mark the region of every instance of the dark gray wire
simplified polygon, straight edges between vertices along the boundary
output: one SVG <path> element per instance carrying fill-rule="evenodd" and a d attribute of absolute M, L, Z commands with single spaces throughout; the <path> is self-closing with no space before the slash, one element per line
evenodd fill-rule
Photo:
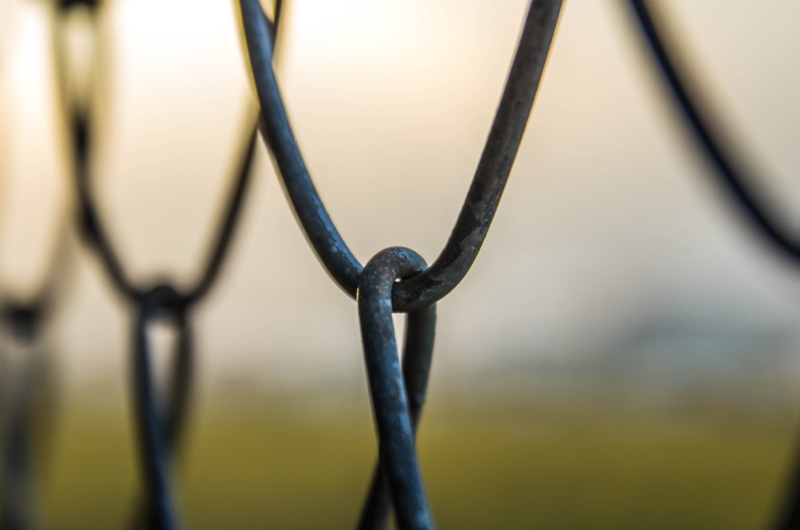
<path fill-rule="evenodd" d="M 466 274 L 484 241 L 512 166 L 533 102 L 553 36 L 561 5 L 560 1 L 534 0 L 529 10 L 509 77 L 484 151 L 466 200 L 447 245 L 430 270 L 420 257 L 407 249 L 390 249 L 379 254 L 363 269 L 343 240 L 319 198 L 296 143 L 282 101 L 272 66 L 273 48 L 270 42 L 271 28 L 258 0 L 240 0 L 244 27 L 251 65 L 262 110 L 259 126 L 276 164 L 290 202 L 309 241 L 328 272 L 343 290 L 358 300 L 368 378 L 379 436 L 380 457 L 359 523 L 359 530 L 375 530 L 384 528 L 388 519 L 391 496 L 400 530 L 433 527 L 417 461 L 414 435 L 425 396 L 433 346 L 435 319 L 434 303 L 452 290 Z M 391 318 L 392 309 L 399 312 L 420 311 L 409 314 L 409 343 L 401 371 Z M 402 283 L 393 281 L 399 276 L 407 278 Z"/>
<path fill-rule="evenodd" d="M 368 382 L 378 437 L 380 463 L 393 504 L 399 530 L 429 530 L 434 528 L 417 458 L 412 417 L 410 412 L 409 397 L 418 402 L 418 409 L 424 399 L 425 385 L 422 380 L 426 379 L 430 364 L 430 352 L 425 350 L 417 361 L 408 364 L 413 376 L 423 371 L 425 377 L 413 377 L 415 386 L 407 391 L 398 353 L 392 316 L 391 292 L 396 279 L 409 277 L 425 269 L 426 265 L 421 257 L 409 249 L 395 247 L 379 252 L 364 268 L 358 290 L 358 309 Z M 380 528 L 381 519 L 385 519 L 387 510 L 379 510 L 385 504 L 378 498 L 368 500 L 367 508 L 372 508 L 375 513 L 370 522 L 379 523 L 371 528 Z M 432 349 L 432 326 L 425 337 L 420 336 L 422 349 Z M 372 494 L 380 496 L 379 486 L 372 489 Z M 433 321 L 424 322 L 425 328 Z"/>
<path fill-rule="evenodd" d="M 194 369 L 194 358 L 192 344 L 191 320 L 187 314 L 191 307 L 184 304 L 184 298 L 170 285 L 161 285 L 151 290 L 143 298 L 137 323 L 142 329 L 136 328 L 137 338 L 141 333 L 144 340 L 134 339 L 134 356 L 138 359 L 144 357 L 146 366 L 151 365 L 146 338 L 146 326 L 150 320 L 167 317 L 178 329 L 178 343 L 174 354 L 167 391 L 165 413 L 162 418 L 162 409 L 153 397 L 139 397 L 141 392 L 152 391 L 152 385 L 140 380 L 142 375 L 135 375 L 135 401 L 142 418 L 138 432 L 143 438 L 142 447 L 155 447 L 155 450 L 143 451 L 142 456 L 148 458 L 161 458 L 165 467 L 163 473 L 154 475 L 153 480 L 164 477 L 169 470 L 169 463 L 180 447 L 189 411 Z M 163 488 L 147 489 L 147 496 L 137 502 L 132 519 L 132 529 L 151 528 L 174 528 L 163 524 L 164 513 L 161 506 L 172 506 L 171 499 L 154 502 L 153 492 L 159 493 Z M 160 427 L 157 432 L 151 432 L 143 428 L 151 421 Z M 146 473 L 154 473 L 151 462 L 145 464 Z"/>
<path fill-rule="evenodd" d="M 58 0 L 58 9 L 63 12 L 69 11 L 69 10 L 78 6 L 84 6 L 90 9 L 95 9 L 99 7 L 101 0 Z"/>
<path fill-rule="evenodd" d="M 411 423 L 415 436 L 418 427 L 423 406 L 425 402 L 428 382 L 431 366 L 435 335 L 436 315 L 436 303 L 427 307 L 407 314 L 404 352 L 402 363 Z M 383 530 L 388 523 L 391 505 L 383 466 L 379 458 L 374 471 L 370 489 L 357 526 L 358 530 Z"/>
<path fill-rule="evenodd" d="M 32 454 L 32 391 L 30 378 L 24 373 L 14 372 L 12 378 L 6 377 L 4 383 L 13 383 L 2 389 L 3 393 L 2 414 L 0 428 L 2 435 L 0 439 L 0 485 L 0 530 L 30 530 L 35 528 L 32 506 L 32 480 L 34 459 Z M 0 352 L 3 362 L 10 362 L 4 352 Z M 3 365 L 3 371 L 12 367 Z"/>
<path fill-rule="evenodd" d="M 500 103 L 472 183 L 463 206 L 447 244 L 431 267 L 413 278 L 394 285 L 392 300 L 395 311 L 404 312 L 430 305 L 448 294 L 464 277 L 474 261 L 486 236 L 506 183 L 530 113 L 553 37 L 562 0 L 533 0 L 528 11 L 523 30 Z M 269 27 L 258 0 L 240 0 L 246 40 L 262 113 L 262 133 L 279 169 L 279 173 L 298 220 L 318 257 L 335 282 L 351 296 L 355 298 L 362 267 L 345 243 L 328 214 L 313 184 L 298 147 L 285 110 L 272 66 L 273 49 L 270 43 Z"/>
<path fill-rule="evenodd" d="M 134 397 L 137 413 L 147 496 L 138 506 L 133 519 L 133 525 L 168 530 L 179 528 L 169 485 L 170 461 L 180 439 L 187 414 L 193 369 L 192 339 L 188 313 L 210 290 L 219 274 L 231 244 L 251 179 L 257 132 L 253 127 L 236 171 L 235 182 L 202 274 L 192 288 L 183 294 L 167 283 L 149 289 L 135 285 L 127 276 L 101 221 L 91 193 L 90 181 L 91 145 L 89 109 L 76 108 L 71 111 L 76 186 L 84 233 L 97 251 L 114 286 L 137 308 L 138 316 L 134 332 Z M 149 349 L 147 344 L 146 327 L 149 321 L 164 316 L 171 318 L 179 327 L 179 343 L 174 359 L 166 406 L 166 413 L 163 417 L 154 394 Z M 278 5 L 276 14 L 281 13 Z"/>
<path fill-rule="evenodd" d="M 757 194 L 753 183 L 754 179 L 738 166 L 719 140 L 709 117 L 710 112 L 707 105 L 702 105 L 690 93 L 680 71 L 684 70 L 668 50 L 658 28 L 663 22 L 656 24 L 645 0 L 629 0 L 633 11 L 667 82 L 698 144 L 702 147 L 724 187 L 728 189 L 743 213 L 759 231 L 762 236 L 796 265 L 800 265 L 800 239 L 772 216 L 773 207 Z M 796 459 L 783 505 L 773 526 L 776 530 L 798 530 L 800 526 L 800 459 Z"/>
<path fill-rule="evenodd" d="M 711 112 L 707 104 L 701 104 L 696 96 L 691 95 L 683 78 L 685 74 L 679 73 L 678 62 L 667 49 L 645 0 L 629 0 L 640 26 L 661 69 L 662 73 L 698 144 L 702 147 L 718 176 L 742 210 L 764 237 L 795 262 L 800 262 L 800 240 L 797 234 L 793 234 L 773 217 L 774 207 L 760 197 L 753 183 L 755 179 L 746 173 L 744 169 L 736 164 L 719 139 L 711 118 Z"/>
<path fill-rule="evenodd" d="M 0 368 L 5 381 L 11 388 L 2 388 L 3 400 L 0 406 L 4 409 L 0 437 L 0 530 L 31 530 L 39 527 L 35 501 L 36 493 L 35 472 L 39 465 L 42 446 L 46 444 L 53 417 L 46 408 L 53 397 L 53 370 L 51 354 L 43 339 L 45 325 L 52 312 L 57 284 L 63 280 L 67 245 L 66 224 L 59 219 L 55 239 L 54 248 L 48 257 L 42 282 L 31 295 L 24 298 L 13 296 L 0 298 L 0 326 L 6 339 L 25 350 L 21 365 L 12 365 L 5 351 L 0 351 L 1 362 L 10 363 Z M 78 4 L 94 7 L 98 0 L 61 0 L 56 7 L 59 14 L 65 13 Z M 51 28 L 51 45 L 57 45 L 57 21 Z M 58 69 L 58 59 L 53 64 Z"/>
<path fill-rule="evenodd" d="M 35 346 L 41 339 L 41 329 L 45 312 L 43 308 L 18 305 L 11 301 L 6 301 L 0 314 L 0 322 L 12 341 L 18 346 L 25 348 L 25 357 L 21 359 L 22 365 L 16 365 L 8 356 L 4 347 L 0 352 L 0 373 L 3 379 L 0 426 L 0 504 L 0 530 L 32 530 L 38 527 L 35 509 L 35 487 L 34 474 L 36 465 L 35 442 L 35 423 L 40 419 L 37 414 L 37 402 L 46 391 L 41 385 L 46 382 L 40 370 L 49 368 L 40 364 L 48 359 L 35 354 L 47 354 L 42 350 L 36 351 Z"/>
<path fill-rule="evenodd" d="M 140 439 L 141 462 L 143 463 L 149 513 L 148 518 L 148 528 L 152 530 L 177 530 L 181 527 L 178 522 L 170 489 L 169 449 L 164 427 L 165 421 L 161 414 L 156 398 L 155 383 L 153 379 L 152 361 L 146 334 L 148 321 L 156 316 L 159 307 L 149 300 L 140 305 L 134 329 L 134 351 L 133 359 L 134 399 L 138 432 Z"/>
<path fill-rule="evenodd" d="M 143 289 L 134 285 L 127 276 L 99 217 L 90 189 L 90 130 L 88 113 L 76 110 L 72 114 L 72 130 L 76 164 L 75 175 L 83 230 L 100 256 L 105 268 L 115 287 L 132 302 L 137 303 L 143 294 Z M 220 224 L 220 230 L 211 249 L 206 265 L 200 278 L 188 291 L 184 296 L 187 305 L 196 304 L 207 294 L 219 273 L 233 238 L 251 177 L 256 143 L 256 130 L 253 128 L 241 156 L 240 162 L 237 168 L 234 186 Z"/>

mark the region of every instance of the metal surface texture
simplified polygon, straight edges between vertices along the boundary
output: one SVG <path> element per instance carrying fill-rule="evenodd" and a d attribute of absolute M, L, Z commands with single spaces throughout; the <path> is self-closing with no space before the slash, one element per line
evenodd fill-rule
<path fill-rule="evenodd" d="M 726 149 L 707 98 L 702 98 L 691 90 L 696 84 L 690 82 L 686 67 L 673 51 L 669 49 L 664 17 L 659 17 L 648 0 L 630 0 L 630 5 L 655 59 L 695 141 L 701 147 L 720 182 L 734 200 L 742 213 L 758 231 L 758 233 L 795 266 L 800 266 L 800 238 L 774 216 L 775 206 L 769 203 L 758 191 L 756 183 L 760 180 L 749 174 L 735 159 L 730 148 Z M 774 530 L 797 530 L 800 526 L 800 458 L 796 458 L 796 462 L 789 478 L 788 489 L 773 526 Z"/>
<path fill-rule="evenodd" d="M 61 101 L 63 117 L 68 126 L 78 223 L 85 242 L 95 251 L 113 288 L 129 305 L 134 316 L 131 326 L 131 377 L 144 495 L 135 505 L 132 529 L 174 530 L 183 527 L 174 499 L 172 475 L 193 399 L 193 313 L 214 286 L 231 248 L 248 194 L 259 130 L 274 162 L 288 200 L 311 247 L 332 280 L 357 303 L 366 374 L 378 442 L 378 456 L 357 525 L 358 530 L 384 530 L 393 511 L 398 530 L 433 530 L 435 526 L 417 453 L 416 435 L 426 397 L 433 357 L 438 302 L 456 288 L 477 258 L 498 208 L 531 113 L 561 11 L 562 0 L 531 0 L 513 60 L 484 148 L 454 227 L 440 254 L 430 266 L 415 251 L 397 246 L 380 251 L 363 266 L 346 244 L 316 190 L 294 136 L 273 67 L 277 35 L 285 14 L 284 1 L 275 0 L 272 20 L 265 13 L 259 0 L 238 0 L 249 63 L 261 109 L 257 118 L 248 112 L 244 125 L 247 137 L 238 156 L 231 187 L 198 278 L 186 288 L 171 279 L 147 284 L 133 280 L 117 252 L 114 237 L 108 232 L 93 192 L 93 106 Z M 685 68 L 668 46 L 663 23 L 646 0 L 627 0 L 696 143 L 701 147 L 720 182 L 759 233 L 786 257 L 800 266 L 800 238 L 774 214 L 777 210 L 756 187 L 757 179 L 748 173 L 724 144 L 711 108 L 691 88 Z M 31 376 L 43 357 L 30 354 L 19 378 L 2 382 L 0 429 L 0 530 L 31 530 L 37 526 L 33 504 L 31 423 L 36 420 L 36 398 Z M 0 300 L 0 323 L 9 337 L 30 350 L 39 343 L 51 303 L 51 280 L 29 301 Z M 74 7 L 88 10 L 96 35 L 101 0 L 54 0 L 50 5 L 56 15 L 53 34 L 56 76 L 62 97 L 66 92 L 68 70 L 62 26 Z M 178 332 L 165 389 L 157 388 L 149 328 L 155 321 L 169 323 Z M 773 527 L 777 530 L 800 529 L 800 468 L 793 475 L 785 505 Z M 407 313 L 404 354 L 399 357 L 392 313 Z M 0 351 L 4 375 L 9 374 L 7 353 Z"/>
<path fill-rule="evenodd" d="M 320 199 L 299 150 L 283 104 L 273 67 L 274 31 L 258 0 L 240 0 L 241 14 L 250 63 L 261 108 L 259 128 L 276 165 L 288 199 L 309 242 L 325 269 L 340 288 L 357 300 L 366 367 L 379 443 L 379 458 L 357 528 L 361 530 L 378 530 L 386 527 L 392 505 L 400 530 L 434 529 L 416 452 L 415 435 L 426 393 L 432 358 L 436 318 L 435 303 L 452 291 L 465 276 L 477 256 L 491 224 L 514 161 L 534 101 L 560 13 L 561 1 L 535 0 L 530 4 L 510 72 L 485 146 L 469 191 L 450 237 L 436 262 L 429 268 L 420 256 L 408 249 L 392 248 L 379 252 L 364 268 L 347 246 Z M 408 312 L 406 349 L 401 368 L 391 316 L 393 312 Z"/>
<path fill-rule="evenodd" d="M 441 299 L 459 284 L 475 260 L 491 224 L 514 161 L 533 103 L 553 37 L 561 6 L 559 0 L 534 0 L 530 5 L 512 66 L 486 144 L 464 204 L 448 241 L 438 258 L 431 267 L 412 278 L 394 285 L 392 296 L 394 310 L 400 312 L 422 308 Z M 332 278 L 351 297 L 355 298 L 362 267 L 344 241 L 319 197 L 299 150 L 286 113 L 272 66 L 273 49 L 270 43 L 270 29 L 258 0 L 240 0 L 242 17 L 252 70 L 262 111 L 260 126 L 296 215 L 313 249 Z"/>
<path fill-rule="evenodd" d="M 421 417 L 422 408 L 425 402 L 434 346 L 436 318 L 436 305 L 434 304 L 425 308 L 408 313 L 406 319 L 404 350 L 402 361 L 402 369 L 412 430 L 415 434 Z M 383 466 L 379 458 L 374 471 L 370 489 L 357 526 L 358 530 L 382 530 L 387 526 L 391 507 L 389 493 L 384 476 Z"/>
<path fill-rule="evenodd" d="M 430 530 L 433 525 L 416 452 L 414 430 L 404 371 L 399 359 L 392 316 L 391 291 L 397 280 L 407 278 L 420 273 L 426 266 L 424 260 L 414 252 L 404 248 L 392 248 L 379 252 L 364 268 L 358 290 L 358 310 L 368 382 L 378 436 L 380 463 L 394 508 L 399 530 Z M 434 325 L 425 326 L 428 337 L 421 337 L 426 344 L 421 353 L 421 368 L 412 360 L 408 367 L 414 375 L 421 373 L 426 380 L 430 367 Z M 374 485 L 361 524 L 369 518 L 379 503 L 371 499 L 378 494 Z M 420 385 L 423 402 L 425 385 L 415 381 L 414 397 L 419 398 Z M 380 521 L 371 528 L 382 528 Z M 410 332 L 415 335 L 420 331 L 415 329 Z"/>

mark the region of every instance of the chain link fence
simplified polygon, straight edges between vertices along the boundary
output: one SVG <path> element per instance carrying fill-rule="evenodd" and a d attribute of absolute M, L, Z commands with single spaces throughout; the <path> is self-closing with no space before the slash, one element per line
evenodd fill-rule
<path fill-rule="evenodd" d="M 93 25 L 102 5 L 99 0 L 61 0 L 56 6 L 54 45 L 58 53 L 55 67 L 64 117 L 69 125 L 78 226 L 86 245 L 93 250 L 116 291 L 133 309 L 130 355 L 136 431 L 144 488 L 130 523 L 133 528 L 176 529 L 184 526 L 174 499 L 172 473 L 192 401 L 194 354 L 193 315 L 213 288 L 224 264 L 246 202 L 259 138 L 263 139 L 305 237 L 333 282 L 357 303 L 367 380 L 380 452 L 357 525 L 360 530 L 386 529 L 392 513 L 400 530 L 435 528 L 418 459 L 415 440 L 426 396 L 434 348 L 436 305 L 464 279 L 483 245 L 508 180 L 541 80 L 562 7 L 561 0 L 531 0 L 502 94 L 471 184 L 448 241 L 430 266 L 412 249 L 397 247 L 380 250 L 364 266 L 356 259 L 328 213 L 314 185 L 294 135 L 272 65 L 284 6 L 277 0 L 269 17 L 258 0 L 239 0 L 245 49 L 261 111 L 244 110 L 242 144 L 223 213 L 216 223 L 215 235 L 198 278 L 189 288 L 179 288 L 172 279 L 141 285 L 132 280 L 96 203 L 92 187 L 94 163 L 93 99 L 74 98 L 67 89 L 70 70 L 60 25 L 70 11 L 80 6 L 88 10 Z M 3 341 L 2 418 L 2 527 L 11 530 L 39 528 L 35 474 L 38 438 L 45 438 L 52 402 L 48 348 L 41 338 L 52 305 L 49 282 L 28 301 L 6 300 L 0 312 L 7 340 Z M 644 0 L 628 2 L 692 137 L 708 158 L 710 168 L 758 232 L 792 262 L 800 262 L 800 242 L 773 214 L 776 208 L 759 194 L 753 177 L 742 170 L 720 138 L 710 106 L 688 88 L 686 69 L 670 49 L 663 21 Z M 156 320 L 174 326 L 178 338 L 165 388 L 158 388 L 147 330 Z M 774 527 L 778 530 L 800 529 L 800 478 L 795 478 Z M 406 313 L 404 350 L 401 362 L 391 314 Z M 95 30 L 95 50 L 107 46 Z M 48 278 L 58 275 L 55 264 Z"/>

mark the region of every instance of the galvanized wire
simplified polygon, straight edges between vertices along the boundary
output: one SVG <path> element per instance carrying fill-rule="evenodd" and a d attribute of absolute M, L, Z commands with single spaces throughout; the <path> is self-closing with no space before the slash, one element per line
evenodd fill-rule
<path fill-rule="evenodd" d="M 394 286 L 392 297 L 394 310 L 400 312 L 422 308 L 443 298 L 462 280 L 476 258 L 490 226 L 512 167 L 537 91 L 560 11 L 561 0 L 534 0 L 529 8 L 522 33 L 506 84 L 478 166 L 463 206 L 450 237 L 439 257 L 430 267 L 418 275 Z M 251 66 L 262 111 L 260 126 L 277 166 L 289 199 L 310 243 L 323 265 L 334 280 L 346 293 L 355 299 L 362 267 L 344 241 L 323 204 L 312 181 L 296 142 L 272 67 L 273 50 L 269 40 L 270 30 L 258 0 L 240 0 L 245 33 Z"/>
<path fill-rule="evenodd" d="M 391 291 L 397 280 L 410 277 L 425 270 L 426 262 L 413 251 L 403 248 L 391 248 L 378 253 L 363 270 L 358 293 L 358 309 L 368 382 L 378 436 L 380 459 L 359 525 L 360 530 L 385 528 L 388 514 L 388 504 L 383 488 L 390 490 L 399 529 L 429 530 L 434 527 L 423 483 L 415 445 L 415 432 L 424 399 L 432 357 L 435 322 L 435 306 L 421 309 L 416 318 L 408 321 L 409 332 L 415 340 L 406 351 L 406 358 L 401 369 L 392 317 Z"/>
<path fill-rule="evenodd" d="M 247 49 L 261 109 L 258 124 L 300 225 L 324 268 L 341 289 L 357 300 L 366 371 L 380 451 L 358 526 L 359 530 L 385 529 L 393 507 L 399 530 L 433 529 L 434 524 L 418 459 L 415 439 L 430 375 L 435 334 L 436 304 L 461 282 L 476 259 L 498 207 L 531 111 L 561 10 L 561 0 L 532 0 L 504 90 L 470 188 L 448 241 L 431 267 L 412 250 L 396 247 L 382 250 L 363 267 L 348 247 L 320 199 L 294 137 L 272 66 L 283 2 L 276 0 L 273 21 L 265 15 L 258 0 L 239 0 Z M 100 215 L 92 192 L 92 108 L 69 104 L 63 111 L 69 119 L 80 225 L 87 241 L 97 253 L 112 284 L 136 312 L 132 330 L 132 379 L 146 497 L 137 507 L 133 526 L 169 530 L 181 527 L 171 488 L 172 462 L 184 429 L 191 399 L 193 356 L 192 313 L 215 283 L 226 258 L 240 218 L 251 177 L 257 132 L 254 118 L 246 120 L 248 139 L 240 154 L 232 188 L 201 274 L 189 289 L 180 290 L 170 281 L 143 286 L 130 278 Z M 711 111 L 689 92 L 682 69 L 665 44 L 645 0 L 629 0 L 666 79 L 692 131 L 726 188 L 762 235 L 793 260 L 800 263 L 800 239 L 774 217 L 774 208 L 756 190 L 753 179 L 736 163 L 715 132 Z M 4 530 L 31 528 L 28 422 L 32 419 L 27 393 L 21 392 L 11 413 L 4 417 L 2 444 L 2 522 Z M 154 320 L 167 320 L 178 329 L 178 340 L 164 402 L 158 399 L 147 330 Z M 39 298 L 27 305 L 6 304 L 0 314 L 20 342 L 33 342 L 41 325 L 44 304 Z M 800 475 L 798 471 L 777 530 L 800 528 Z M 407 312 L 406 345 L 402 363 L 398 355 L 392 312 Z M 62 15 L 77 5 L 87 7 L 96 18 L 100 0 L 60 0 L 55 4 Z M 63 87 L 66 71 L 62 59 L 56 67 Z"/>
<path fill-rule="evenodd" d="M 478 255 L 494 217 L 528 121 L 561 10 L 561 0 L 532 0 L 504 90 L 470 188 L 448 241 L 431 266 L 410 249 L 394 247 L 379 252 L 364 266 L 355 258 L 327 212 L 304 163 L 285 110 L 272 63 L 283 3 L 276 0 L 273 21 L 265 15 L 258 0 L 239 0 L 247 49 L 261 109 L 258 124 L 301 227 L 324 268 L 343 291 L 357 300 L 366 371 L 380 451 L 358 526 L 359 530 L 385 529 L 393 507 L 400 530 L 426 530 L 435 528 L 417 455 L 415 439 L 430 375 L 435 334 L 436 304 L 461 282 Z M 142 286 L 129 277 L 96 207 L 91 185 L 92 159 L 91 109 L 76 105 L 64 110 L 69 117 L 80 222 L 85 238 L 99 256 L 112 285 L 134 308 L 132 367 L 135 404 L 146 496 L 134 518 L 134 526 L 169 530 L 181 527 L 171 488 L 172 461 L 184 429 L 191 396 L 193 357 L 191 315 L 213 286 L 228 253 L 244 203 L 252 171 L 257 132 L 254 120 L 247 120 L 248 140 L 240 155 L 232 188 L 200 278 L 182 292 L 170 282 Z M 653 52 L 692 131 L 724 185 L 761 234 L 792 260 L 800 263 L 800 240 L 774 216 L 774 208 L 758 193 L 753 179 L 736 163 L 715 132 L 710 109 L 688 90 L 683 69 L 667 48 L 645 0 L 629 0 Z M 2 475 L 2 479 L 16 486 L 2 489 L 3 528 L 24 529 L 31 527 L 27 483 L 29 475 L 28 406 L 24 398 L 4 424 Z M 147 333 L 149 323 L 164 318 L 177 327 L 178 338 L 164 404 L 158 400 Z M 37 303 L 26 306 L 5 305 L 4 318 L 20 341 L 33 341 L 41 319 Z M 776 529 L 791 530 L 800 527 L 800 471 L 795 476 L 788 501 Z M 398 354 L 391 313 L 407 312 L 406 345 L 402 363 Z M 57 5 L 61 14 L 80 4 L 96 13 L 100 0 L 61 0 Z M 58 73 L 63 78 L 65 70 L 60 63 Z"/>
<path fill-rule="evenodd" d="M 259 126 L 297 218 L 319 260 L 340 288 L 357 300 L 368 379 L 379 443 L 379 460 L 359 523 L 360 530 L 384 528 L 388 519 L 390 498 L 400 530 L 434 529 L 416 454 L 415 433 L 424 399 L 431 362 L 435 323 L 434 304 L 455 288 L 465 276 L 477 256 L 491 224 L 513 164 L 531 110 L 554 34 L 561 7 L 561 0 L 533 0 L 528 10 L 521 36 L 495 118 L 469 191 L 450 237 L 440 255 L 430 268 L 413 250 L 395 248 L 381 251 L 364 268 L 347 246 L 324 206 L 309 175 L 288 120 L 272 65 L 273 55 L 270 26 L 258 0 L 239 0 L 250 62 L 261 107 Z M 409 313 L 408 324 L 411 341 L 401 370 L 391 317 L 392 311 Z"/>
<path fill-rule="evenodd" d="M 403 380 L 405 385 L 411 426 L 415 434 L 421 417 L 422 409 L 426 399 L 427 388 L 432 362 L 436 321 L 436 303 L 422 309 L 408 313 L 406 319 L 404 350 L 402 361 Z M 384 467 L 380 457 L 374 471 L 369 491 L 357 526 L 358 530 L 383 530 L 388 523 L 391 507 L 388 486 L 384 476 Z M 390 319 L 385 324 L 391 323 Z"/>
<path fill-rule="evenodd" d="M 274 20 L 269 21 L 257 0 L 241 0 L 241 16 L 261 109 L 258 123 L 302 226 L 326 269 L 345 292 L 357 299 L 367 375 L 379 440 L 379 457 L 359 523 L 360 530 L 385 528 L 392 505 L 400 530 L 434 528 L 416 452 L 415 434 L 425 399 L 433 352 L 437 303 L 463 279 L 480 250 L 507 182 L 537 91 L 561 7 L 561 0 L 532 0 L 503 94 L 472 184 L 448 242 L 431 268 L 411 249 L 391 248 L 378 253 L 364 268 L 346 246 L 318 197 L 293 137 L 271 65 L 283 3 L 276 1 Z M 181 527 L 171 488 L 172 460 L 182 433 L 190 400 L 193 364 L 191 322 L 192 311 L 213 286 L 227 255 L 243 205 L 252 169 L 256 138 L 255 126 L 249 121 L 250 136 L 239 161 L 233 187 L 202 273 L 191 287 L 182 291 L 169 282 L 143 286 L 130 278 L 100 215 L 92 192 L 93 146 L 91 105 L 65 104 L 64 113 L 69 122 L 78 211 L 82 234 L 99 257 L 113 286 L 134 308 L 132 367 L 135 407 L 146 497 L 134 517 L 134 526 L 170 530 Z M 179 338 L 164 404 L 158 400 L 147 333 L 149 323 L 165 318 L 177 327 Z M 393 312 L 408 312 L 405 354 L 400 363 L 391 316 Z M 56 6 L 63 15 L 78 4 L 89 8 L 96 33 L 99 0 L 61 0 Z M 63 92 L 67 70 L 61 45 L 56 69 Z"/>

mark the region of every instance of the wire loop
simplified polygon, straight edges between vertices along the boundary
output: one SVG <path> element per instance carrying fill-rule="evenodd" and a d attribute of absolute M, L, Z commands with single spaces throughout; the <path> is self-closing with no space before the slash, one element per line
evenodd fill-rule
<path fill-rule="evenodd" d="M 491 224 L 514 161 L 541 78 L 562 4 L 561 0 L 533 0 L 529 8 L 522 33 L 500 103 L 472 183 L 451 235 L 440 255 L 430 268 L 408 281 L 397 283 L 393 289 L 392 300 L 395 311 L 404 312 L 429 305 L 441 299 L 456 287 L 465 276 L 477 256 Z M 348 294 L 355 298 L 362 267 L 344 241 L 323 204 L 312 181 L 293 134 L 272 66 L 273 49 L 269 24 L 258 0 L 240 0 L 244 28 L 251 66 L 262 111 L 260 123 L 262 134 L 278 168 L 286 191 L 301 226 L 318 257 L 335 282 Z"/>
<path fill-rule="evenodd" d="M 435 313 L 423 311 L 421 322 L 423 329 L 411 331 L 420 342 L 411 346 L 411 355 L 418 354 L 401 368 L 392 318 L 391 290 L 398 278 L 406 278 L 425 270 L 426 264 L 420 256 L 409 249 L 395 247 L 379 252 L 364 268 L 358 290 L 358 307 L 365 361 L 379 444 L 380 461 L 359 528 L 384 528 L 388 506 L 381 497 L 380 474 L 384 475 L 400 530 L 429 530 L 434 528 L 417 458 L 414 434 L 426 389 L 433 343 Z M 404 370 L 407 366 L 412 385 L 407 390 Z M 412 418 L 410 400 L 416 410 L 416 418 Z"/>

